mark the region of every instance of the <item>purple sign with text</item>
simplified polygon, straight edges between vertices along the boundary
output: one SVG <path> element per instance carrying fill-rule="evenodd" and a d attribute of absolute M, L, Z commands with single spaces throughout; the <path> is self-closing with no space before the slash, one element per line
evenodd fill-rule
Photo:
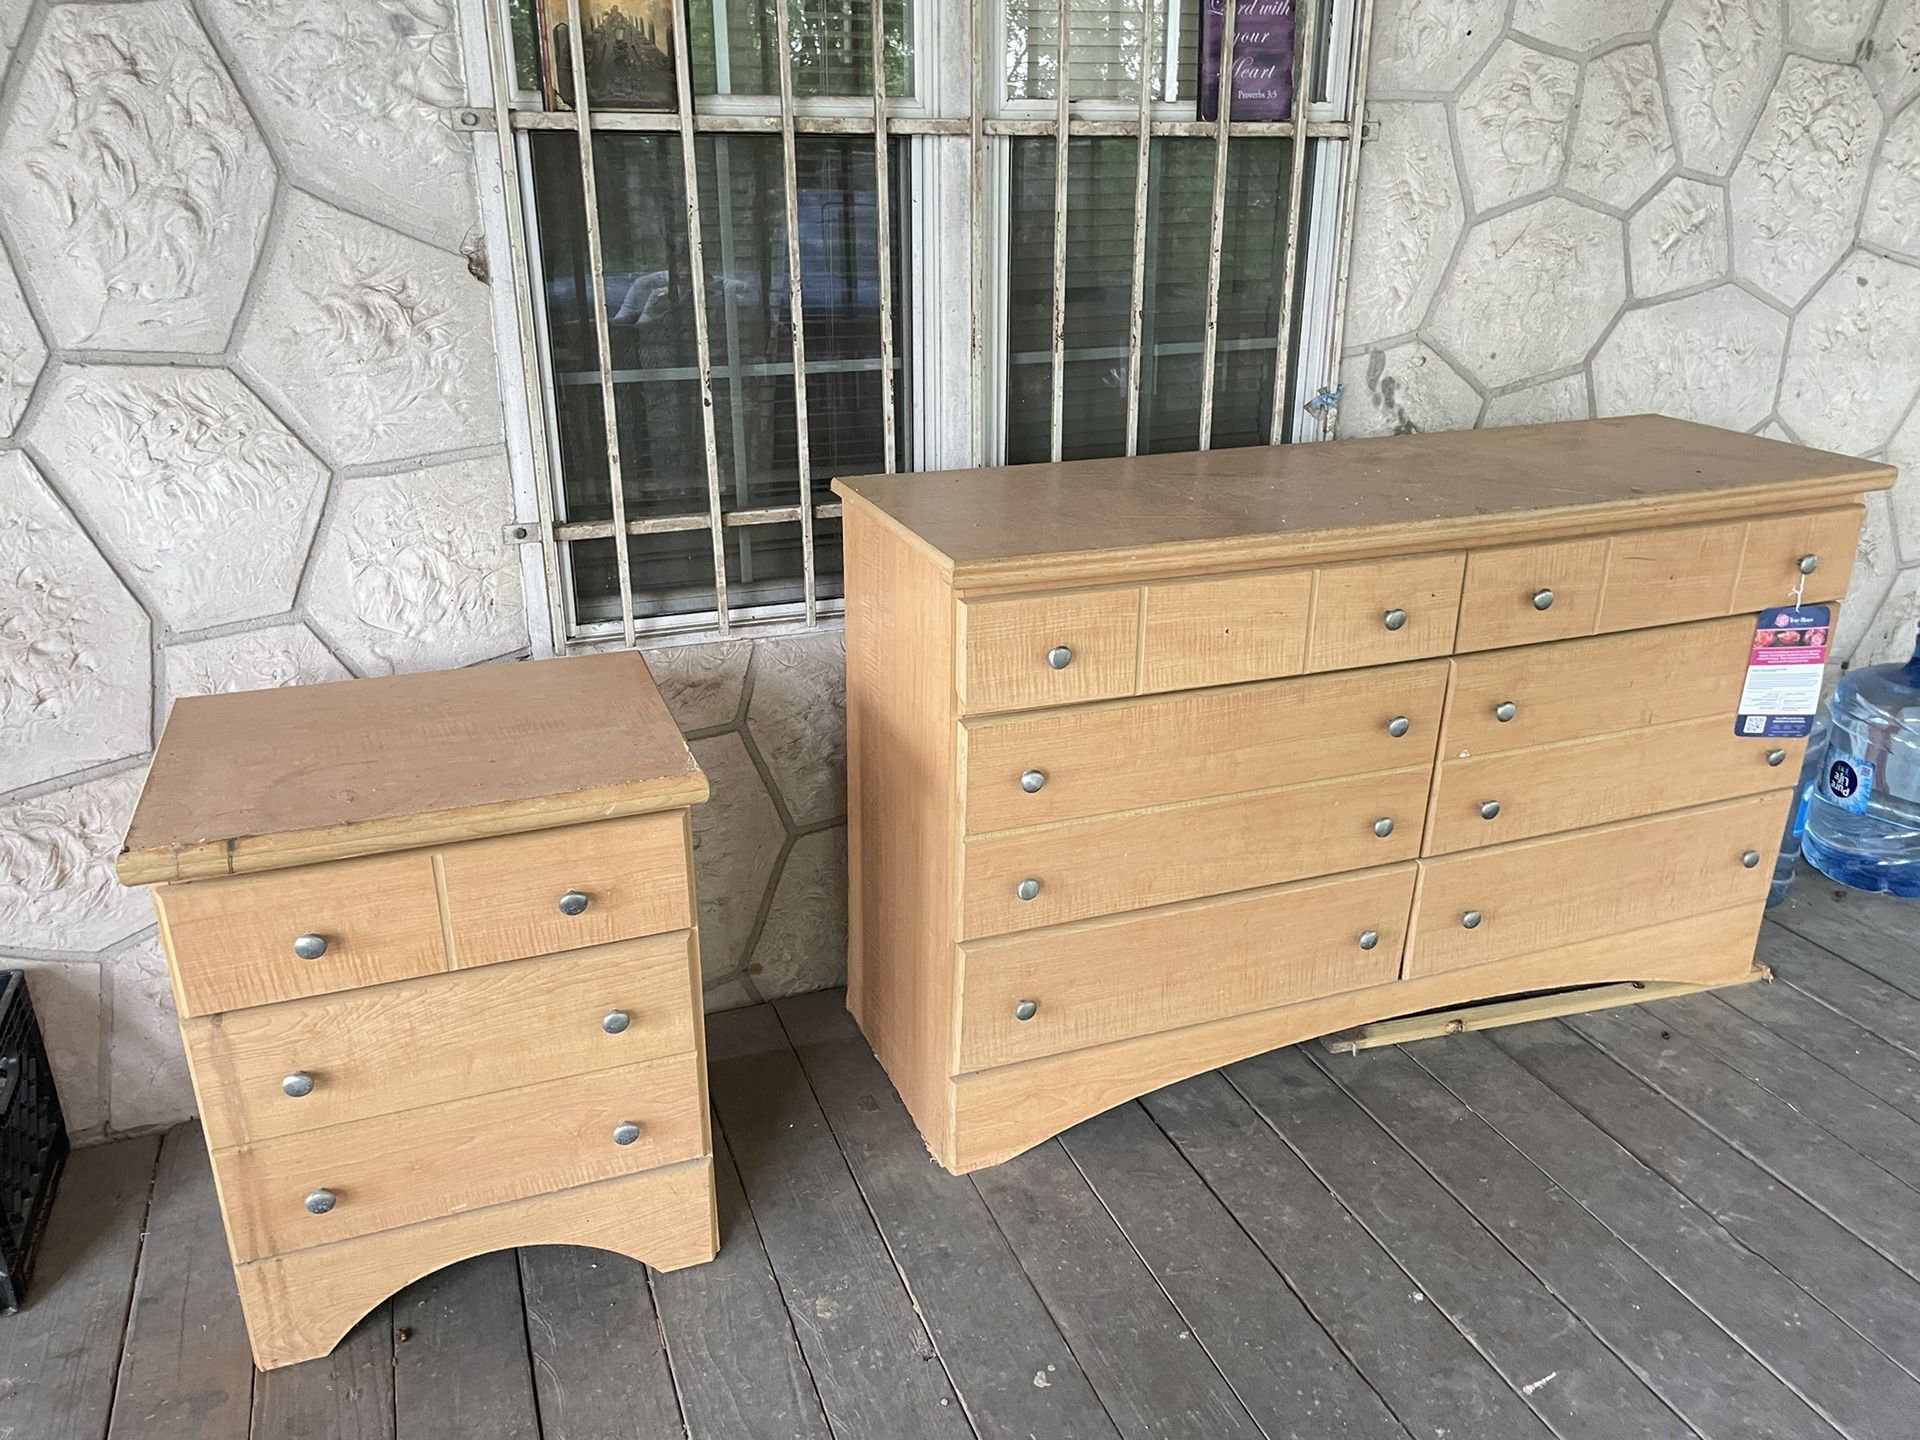
<path fill-rule="evenodd" d="M 1294 33 L 1294 0 L 1241 0 L 1236 7 L 1233 90 L 1230 118 L 1236 121 L 1277 121 L 1291 118 Z M 1201 71 L 1197 113 L 1202 121 L 1216 118 L 1225 0 L 1202 0 Z"/>

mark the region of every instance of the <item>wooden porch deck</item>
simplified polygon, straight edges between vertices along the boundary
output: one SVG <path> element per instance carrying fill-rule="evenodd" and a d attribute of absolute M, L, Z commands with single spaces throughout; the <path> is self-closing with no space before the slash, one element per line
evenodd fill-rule
<path fill-rule="evenodd" d="M 72 1161 L 27 1310 L 0 1321 L 0 1440 L 643 1440 L 679 1436 L 801 1440 L 943 1437 L 1225 1437 L 1666 1440 L 1911 1440 L 1920 1433 L 1920 908 L 1848 894 L 1807 873 L 1761 943 L 1778 983 L 1344 1057 L 1301 1046 L 1194 1079 L 1098 1118 L 1006 1165 L 957 1181 L 933 1165 L 835 993 L 715 1017 L 710 1042 L 725 1249 L 713 1265 L 664 1276 L 598 1253 L 558 1248 L 489 1255 L 428 1278 L 370 1315 L 330 1359 L 263 1375 L 250 1367 L 197 1129 L 89 1150 Z"/>

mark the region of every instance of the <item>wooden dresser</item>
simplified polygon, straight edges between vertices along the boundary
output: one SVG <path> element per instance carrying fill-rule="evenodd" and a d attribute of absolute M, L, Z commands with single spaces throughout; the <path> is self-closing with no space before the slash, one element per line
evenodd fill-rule
<path fill-rule="evenodd" d="M 325 1354 L 375 1304 L 420 1276 L 466 1256 L 516 1245 L 566 1243 L 605 1247 L 667 1270 L 712 1258 L 717 1242 L 688 810 L 708 789 L 638 654 L 625 653 L 179 700 L 173 709 L 117 864 L 123 882 L 150 883 L 255 1359 L 265 1369 Z"/>
<path fill-rule="evenodd" d="M 835 482 L 845 504 L 852 915 L 848 1003 L 940 1161 L 956 1173 L 1000 1161 L 1105 1108 L 1203 1069 L 1357 1024 L 1487 997 L 1618 980 L 1730 981 L 1746 976 L 1804 742 L 1737 736 L 1733 722 L 1761 608 L 1844 595 L 1867 492 L 1892 484 L 1889 467 L 1677 421 L 1639 417 L 1561 425 Z"/>

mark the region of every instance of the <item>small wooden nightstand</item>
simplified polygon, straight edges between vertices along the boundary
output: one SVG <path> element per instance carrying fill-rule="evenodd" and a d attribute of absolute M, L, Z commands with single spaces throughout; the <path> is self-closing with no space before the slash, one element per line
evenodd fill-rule
<path fill-rule="evenodd" d="M 256 1363 L 268 1369 L 325 1354 L 377 1302 L 426 1273 L 471 1255 L 517 1245 L 567 1243 L 605 1247 L 667 1270 L 711 1259 L 717 1248 L 689 814 L 708 788 L 638 654 L 624 653 L 180 700 L 173 709 L 116 866 L 123 883 L 151 885 Z"/>

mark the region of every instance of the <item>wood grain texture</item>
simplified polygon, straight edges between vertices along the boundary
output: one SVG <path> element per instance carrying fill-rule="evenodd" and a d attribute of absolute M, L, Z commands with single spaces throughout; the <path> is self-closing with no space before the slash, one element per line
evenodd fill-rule
<path fill-rule="evenodd" d="M 1331 778 L 1428 763 L 1443 701 L 1447 662 L 1431 662 L 1124 701 L 1038 715 L 969 722 L 963 728 L 965 827 L 969 835 L 1297 783 L 1303 775 Z M 1047 778 L 1038 793 L 1025 793 L 1019 779 L 1027 769 L 1039 769 Z M 1395 715 L 1409 718 L 1408 733 L 1396 738 L 1387 727 Z"/>
<path fill-rule="evenodd" d="M 162 1144 L 114 1398 L 109 1440 L 247 1440 L 252 1416 L 254 1369 L 219 1216 L 206 1149 L 197 1126 L 190 1124 L 169 1131 Z"/>
<path fill-rule="evenodd" d="M 564 1243 L 610 1250 L 664 1270 L 701 1263 L 716 1253 L 717 1241 L 710 1158 L 701 1159 L 501 1205 L 463 1211 L 416 1224 L 240 1265 L 235 1272 L 257 1363 L 263 1370 L 323 1356 L 372 1308 L 402 1287 L 453 1262 L 499 1249 Z"/>
<path fill-rule="evenodd" d="M 565 1078 L 250 1144 L 214 1155 L 235 1260 L 243 1262 L 305 1249 L 683 1161 L 704 1153 L 702 1078 L 693 1055 L 683 1055 Z M 302 1202 L 318 1186 L 334 1191 L 338 1202 L 328 1214 L 309 1215 Z M 640 1137 L 630 1145 L 615 1145 L 611 1132 L 625 1120 L 639 1124 Z"/>
<path fill-rule="evenodd" d="M 472 842 L 438 851 L 437 862 L 444 886 L 454 968 L 468 968 L 687 928 L 694 922 L 683 812 L 672 812 Z M 578 915 L 563 914 L 557 903 L 570 890 L 587 896 L 587 908 Z"/>
<path fill-rule="evenodd" d="M 1846 595 L 1864 513 L 1862 505 L 1755 520 L 1748 526 L 1734 588 L 1733 609 L 1758 610 L 1800 601 L 1806 603 L 1836 600 Z M 1814 573 L 1802 575 L 1799 562 L 1809 555 L 1818 563 Z"/>
<path fill-rule="evenodd" d="M 434 976 L 330 996 L 189 1019 L 181 1026 L 210 1143 L 216 1150 L 654 1058 L 692 1053 L 698 991 L 692 975 L 691 935 L 682 932 L 467 972 Z M 313 1077 L 313 1091 L 297 1099 L 282 1093 L 281 1080 L 297 1070 Z M 600 1022 L 616 1008 L 630 1017 L 624 1032 L 608 1035 Z"/>
<path fill-rule="evenodd" d="M 1718 715 L 1732 725 L 1756 627 L 1750 615 L 1461 657 L 1454 659 L 1439 754 L 1446 761 Z M 1514 704 L 1513 719 L 1502 722 L 1494 712 L 1503 701 Z"/>
<path fill-rule="evenodd" d="M 1303 569 L 1187 581 L 1167 581 L 1144 586 L 1139 691 L 1149 693 L 1286 677 L 1303 671 L 1315 588 L 1315 572 Z"/>
<path fill-rule="evenodd" d="M 1517 959 L 1354 991 L 960 1076 L 952 1082 L 956 1148 L 949 1168 L 959 1172 L 995 1164 L 1092 1115 L 1167 1084 L 1254 1054 L 1371 1021 L 1472 1000 L 1560 987 L 1635 979 L 1722 983 L 1742 980 L 1749 969 L 1760 910 L 1752 904 L 1624 934 L 1585 940 Z"/>
<path fill-rule="evenodd" d="M 1226 797 L 1171 807 L 967 838 L 961 849 L 963 912 L 959 938 L 967 940 L 1411 859 L 1419 852 L 1430 774 L 1425 766 Z M 1022 901 L 1016 887 L 1027 877 L 1039 881 L 1039 894 Z M 1385 838 L 1374 832 L 1382 818 L 1394 822 Z"/>
<path fill-rule="evenodd" d="M 195 1016 L 406 979 L 443 970 L 447 965 L 430 855 L 425 852 L 409 852 L 267 875 L 155 887 L 153 895 L 182 1016 Z M 325 953 L 315 960 L 300 959 L 291 948 L 298 935 L 319 934 L 326 943 Z"/>
<path fill-rule="evenodd" d="M 1657 416 L 1634 416 L 1573 423 L 1462 431 L 1294 447 L 1260 447 L 903 476 L 868 476 L 835 480 L 835 493 L 915 540 L 958 588 L 1063 583 L 1120 575 L 1133 580 L 1295 563 L 1307 559 L 1564 538 L 1637 526 L 1750 514 L 1782 503 L 1806 506 L 1892 485 L 1892 467 Z"/>
<path fill-rule="evenodd" d="M 1138 653 L 1140 593 L 1130 588 L 959 603 L 957 608 L 958 696 L 962 713 L 971 714 L 1081 702 L 1131 694 L 1135 687 Z M 1067 666 L 1055 669 L 1048 661 L 1049 652 L 1062 645 L 1072 652 Z"/>
<path fill-rule="evenodd" d="M 1455 649 L 1472 651 L 1551 641 L 1592 633 L 1606 576 L 1610 541 L 1605 537 L 1545 544 L 1472 550 L 1467 559 Z M 1552 591 L 1547 608 L 1541 609 L 1534 599 L 1542 589 Z"/>
<path fill-rule="evenodd" d="M 1321 671 L 1390 664 L 1448 654 L 1453 649 L 1465 556 L 1457 552 L 1365 561 L 1319 568 L 1307 646 L 1307 669 Z M 1386 618 L 1391 611 L 1405 613 L 1400 628 L 1389 628 Z"/>
<path fill-rule="evenodd" d="M 1766 863 L 1784 826 L 1792 791 L 1778 791 L 1717 804 L 1421 862 L 1404 973 L 1410 978 L 1491 963 L 1599 936 L 1641 929 L 1673 919 L 1743 905 L 1754 906 L 1755 927 L 1772 872 Z M 1740 856 L 1756 851 L 1764 862 L 1745 867 Z M 1482 918 L 1470 929 L 1462 921 L 1470 910 Z"/>
<path fill-rule="evenodd" d="M 402 676 L 186 698 L 174 705 L 116 866 L 128 884 L 227 875 L 680 807 L 705 799 L 707 786 L 638 653 L 618 652 Z"/>
<path fill-rule="evenodd" d="M 1640 817 L 1777 789 L 1799 773 L 1806 740 L 1771 740 L 1736 734 L 1730 714 L 1537 747 L 1460 759 L 1444 755 L 1437 771 L 1423 854 L 1434 856 Z M 1491 820 L 1480 812 L 1489 800 L 1499 807 Z"/>
<path fill-rule="evenodd" d="M 1414 866 L 1403 864 L 968 944 L 961 949 L 958 1072 L 963 1073 L 1390 982 L 1398 976 L 1414 881 Z M 1017 1019 L 1015 1007 L 1027 999 L 1038 1005 L 1030 1020 Z M 1206 964 L 1170 964 L 1168 958 L 1205 954 Z M 1362 932 L 1373 932 L 1378 943 L 1363 949 Z"/>

